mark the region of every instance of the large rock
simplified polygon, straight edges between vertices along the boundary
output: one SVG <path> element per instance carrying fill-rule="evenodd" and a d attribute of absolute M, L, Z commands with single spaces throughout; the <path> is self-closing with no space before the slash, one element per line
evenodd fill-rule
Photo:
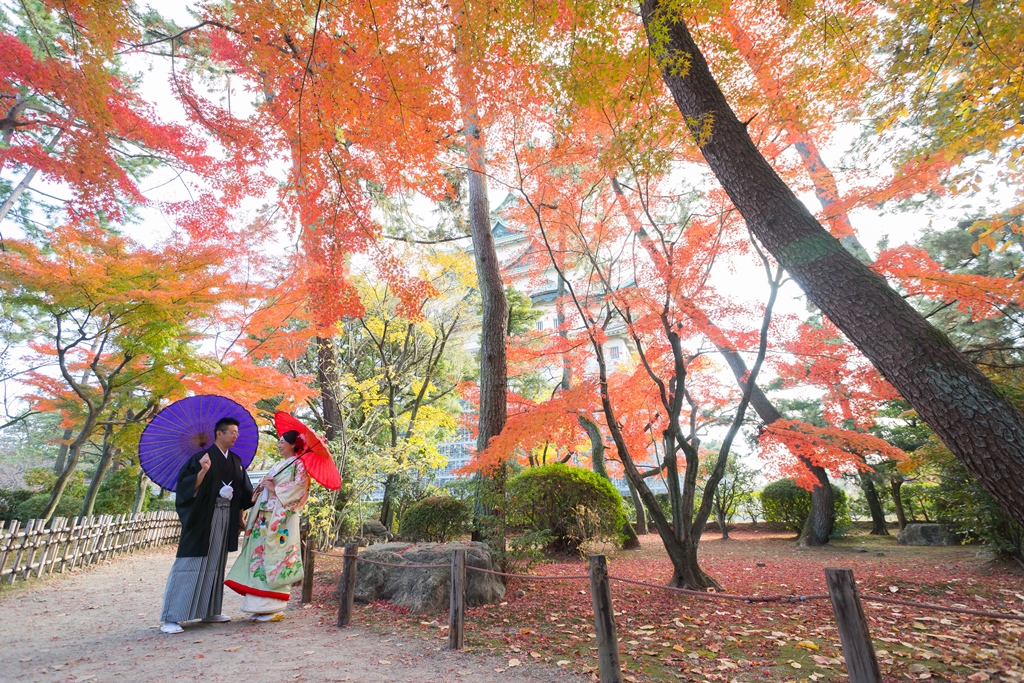
<path fill-rule="evenodd" d="M 453 552 L 457 549 L 465 549 L 467 566 L 496 571 L 500 571 L 486 544 L 473 542 L 427 543 L 415 544 L 394 542 L 377 544 L 359 553 L 360 559 L 396 565 L 444 565 L 444 568 L 427 569 L 387 567 L 360 561 L 357 565 L 354 600 L 363 604 L 383 599 L 395 605 L 408 607 L 413 613 L 439 613 L 449 609 L 450 591 L 450 565 Z M 505 596 L 505 588 L 499 576 L 467 570 L 467 585 L 466 600 L 468 607 L 499 602 Z"/>
<path fill-rule="evenodd" d="M 361 529 L 361 535 L 365 537 L 385 538 L 386 537 L 390 540 L 391 536 L 392 536 L 385 526 L 378 520 L 370 520 L 363 523 Z"/>
<path fill-rule="evenodd" d="M 908 525 L 897 535 L 897 543 L 901 545 L 922 546 L 936 546 L 953 545 L 953 540 L 942 525 L 933 523 L 913 523 Z"/>

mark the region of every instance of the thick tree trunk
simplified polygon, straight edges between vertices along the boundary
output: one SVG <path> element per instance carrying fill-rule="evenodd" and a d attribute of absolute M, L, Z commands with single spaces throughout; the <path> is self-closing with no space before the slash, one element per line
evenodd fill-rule
<path fill-rule="evenodd" d="M 507 381 L 506 343 L 507 329 L 507 304 L 491 228 L 488 199 L 483 168 L 469 172 L 470 223 L 482 309 L 480 357 L 480 409 L 477 448 L 483 450 L 492 438 L 501 432 L 506 421 Z M 482 167 L 482 149 L 478 153 Z"/>
<path fill-rule="evenodd" d="M 945 443 L 1015 520 L 1024 521 L 1024 416 L 996 391 L 991 382 L 939 331 L 934 328 L 882 279 L 846 251 L 816 220 L 765 160 L 728 104 L 677 10 L 667 11 L 658 0 L 642 0 L 641 11 L 655 58 L 659 61 L 666 84 L 683 116 L 694 124 L 702 154 L 752 231 L 801 287 L 807 295 L 869 359 L 888 381 L 905 397 Z M 701 135 L 708 125 L 711 134 Z"/>
<path fill-rule="evenodd" d="M 699 565 L 697 552 L 698 545 L 691 536 L 683 541 L 665 545 L 673 565 L 673 575 L 668 585 L 676 587 L 700 590 L 707 588 L 721 589 L 721 585 L 713 578 L 704 572 Z"/>
<path fill-rule="evenodd" d="M 317 378 L 321 394 L 325 438 L 329 441 L 333 441 L 340 436 L 345 427 L 337 398 L 337 381 L 338 377 L 336 351 L 331 338 L 316 337 L 317 359 Z"/>
<path fill-rule="evenodd" d="M 476 126 L 467 125 L 467 143 L 470 161 L 469 180 L 469 217 L 482 309 L 480 349 L 480 390 L 477 447 L 478 451 L 485 449 L 492 438 L 503 430 L 507 416 L 507 372 L 506 347 L 508 307 L 491 229 L 489 206 L 484 171 L 483 149 Z M 497 472 L 485 485 L 493 489 L 492 493 L 500 499 L 504 490 L 504 475 Z M 477 517 L 489 515 L 492 510 L 478 497 L 475 512 Z M 474 540 L 481 540 L 478 530 L 474 532 Z"/>
<path fill-rule="evenodd" d="M 816 466 L 809 469 L 815 475 L 819 482 L 811 491 L 811 508 L 798 539 L 798 546 L 804 548 L 820 547 L 827 544 L 834 529 L 835 521 L 835 511 L 834 492 L 824 469 Z"/>
<path fill-rule="evenodd" d="M 903 480 L 898 478 L 892 478 L 890 481 L 890 486 L 899 527 L 901 531 L 906 527 L 907 523 L 906 515 L 903 504 L 901 488 L 903 484 Z"/>
<path fill-rule="evenodd" d="M 379 518 L 380 523 L 390 532 L 394 519 L 393 490 L 396 477 L 390 476 L 385 479 L 383 498 Z"/>
<path fill-rule="evenodd" d="M 872 520 L 872 528 L 871 535 L 881 535 L 886 536 L 890 535 L 887 528 L 884 512 L 882 508 L 880 499 L 873 481 L 870 475 L 864 472 L 859 472 L 859 478 L 860 486 L 865 496 L 869 509 Z"/>

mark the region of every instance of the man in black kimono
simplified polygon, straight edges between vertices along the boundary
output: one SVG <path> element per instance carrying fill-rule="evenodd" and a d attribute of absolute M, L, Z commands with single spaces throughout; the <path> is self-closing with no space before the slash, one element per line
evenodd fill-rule
<path fill-rule="evenodd" d="M 222 614 L 223 584 L 228 552 L 237 551 L 239 530 L 244 526 L 242 511 L 251 507 L 253 490 L 240 457 L 229 450 L 238 438 L 239 426 L 237 419 L 226 417 L 218 421 L 215 428 L 215 442 L 210 448 L 191 457 L 179 471 L 176 490 L 176 509 L 182 524 L 182 531 L 176 558 L 166 585 L 161 617 L 163 633 L 182 633 L 180 622 L 197 619 L 209 622 L 228 622 L 231 618 Z"/>

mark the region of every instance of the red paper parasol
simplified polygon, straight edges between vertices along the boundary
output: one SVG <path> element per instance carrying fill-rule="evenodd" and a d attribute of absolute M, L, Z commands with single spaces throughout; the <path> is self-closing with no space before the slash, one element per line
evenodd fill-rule
<path fill-rule="evenodd" d="M 299 420 L 287 413 L 278 410 L 274 417 L 274 424 L 279 436 L 293 430 L 301 434 L 306 445 L 306 450 L 299 455 L 311 477 L 330 491 L 340 489 L 341 479 L 334 461 L 327 448 L 315 434 Z"/>

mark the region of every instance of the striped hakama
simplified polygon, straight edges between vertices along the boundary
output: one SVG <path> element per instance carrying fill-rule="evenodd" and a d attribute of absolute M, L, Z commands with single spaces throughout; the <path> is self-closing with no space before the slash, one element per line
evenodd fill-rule
<path fill-rule="evenodd" d="M 161 622 L 182 622 L 213 617 L 221 614 L 223 599 L 223 585 L 227 555 L 227 540 L 230 511 L 230 500 L 217 497 L 207 555 L 202 557 L 176 557 L 167 581 L 161 615 Z"/>

